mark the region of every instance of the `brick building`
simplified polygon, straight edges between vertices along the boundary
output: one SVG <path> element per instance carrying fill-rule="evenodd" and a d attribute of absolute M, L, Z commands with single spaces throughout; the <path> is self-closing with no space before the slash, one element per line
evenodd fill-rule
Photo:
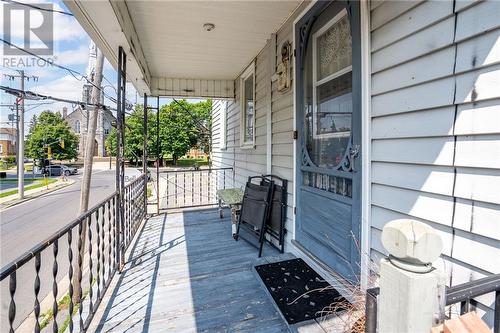
<path fill-rule="evenodd" d="M 0 128 L 0 156 L 2 157 L 6 156 L 15 155 L 16 153 L 16 138 L 17 134 L 15 128 L 5 127 L 4 128 Z"/>

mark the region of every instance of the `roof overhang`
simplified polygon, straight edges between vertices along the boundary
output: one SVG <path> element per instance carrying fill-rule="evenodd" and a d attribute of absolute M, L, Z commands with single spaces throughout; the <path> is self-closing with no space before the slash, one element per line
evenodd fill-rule
<path fill-rule="evenodd" d="M 139 93 L 163 96 L 216 98 L 234 98 L 234 81 L 265 45 L 272 33 L 276 32 L 302 1 L 138 1 L 134 0 L 118 1 L 99 1 L 65 0 L 66 5 L 101 50 L 116 70 L 118 61 L 118 49 L 121 45 L 127 54 L 127 80 L 132 83 Z M 203 27 L 207 23 L 215 24 L 215 29 L 208 31 Z"/>

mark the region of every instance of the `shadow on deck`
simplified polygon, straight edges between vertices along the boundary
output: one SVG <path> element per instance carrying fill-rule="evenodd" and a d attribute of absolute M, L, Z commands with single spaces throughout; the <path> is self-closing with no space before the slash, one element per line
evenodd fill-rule
<path fill-rule="evenodd" d="M 165 214 L 150 219 L 146 222 L 130 252 L 128 261 L 121 275 L 116 275 L 90 327 L 89 332 L 222 332 L 230 331 L 247 332 L 288 332 L 286 324 L 278 313 L 258 280 L 252 267 L 256 264 L 290 258 L 288 254 L 282 255 L 270 247 L 265 247 L 263 258 L 257 259 L 257 249 L 244 241 L 235 242 L 232 238 L 229 218 L 220 219 L 216 210 L 209 209 Z"/>

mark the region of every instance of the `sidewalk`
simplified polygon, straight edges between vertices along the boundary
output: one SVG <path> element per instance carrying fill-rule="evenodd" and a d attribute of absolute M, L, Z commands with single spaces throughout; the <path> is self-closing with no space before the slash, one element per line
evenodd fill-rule
<path fill-rule="evenodd" d="M 57 181 L 49 184 L 48 185 L 25 191 L 25 198 L 21 199 L 18 199 L 18 193 L 1 198 L 0 199 L 0 211 L 7 208 L 25 201 L 33 199 L 40 196 L 54 191 L 65 187 L 71 185 L 75 183 L 75 180 L 69 179 L 71 180 L 63 181 L 59 179 Z"/>

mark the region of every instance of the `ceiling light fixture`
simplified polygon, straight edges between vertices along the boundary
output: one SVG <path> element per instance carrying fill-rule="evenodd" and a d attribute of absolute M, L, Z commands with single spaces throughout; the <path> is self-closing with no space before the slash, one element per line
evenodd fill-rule
<path fill-rule="evenodd" d="M 208 32 L 209 31 L 211 31 L 215 29 L 215 25 L 212 23 L 205 23 L 203 26 L 204 30 Z"/>

